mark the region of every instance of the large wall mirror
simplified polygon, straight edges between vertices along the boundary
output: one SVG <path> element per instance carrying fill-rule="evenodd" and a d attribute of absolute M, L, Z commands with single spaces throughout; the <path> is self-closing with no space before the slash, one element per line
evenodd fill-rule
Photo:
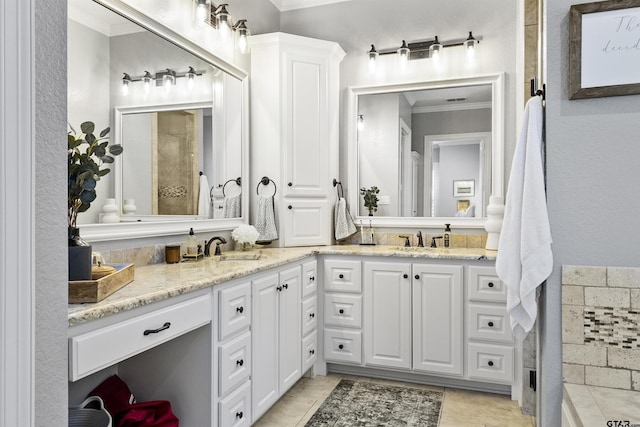
<path fill-rule="evenodd" d="M 417 83 L 366 87 L 353 87 L 349 89 L 349 198 L 351 209 L 359 221 L 369 221 L 378 226 L 401 227 L 441 226 L 445 223 L 451 223 L 459 228 L 479 228 L 484 226 L 490 196 L 503 196 L 503 139 L 504 135 L 503 78 L 502 74 L 488 76 Z M 371 217 L 359 190 L 375 186 L 379 189 L 377 210 Z"/>
<path fill-rule="evenodd" d="M 123 145 L 124 151 L 111 166 L 112 172 L 101 179 L 96 190 L 98 197 L 78 218 L 83 237 L 90 241 L 99 241 L 185 233 L 190 227 L 199 232 L 232 228 L 248 219 L 248 191 L 243 177 L 248 171 L 247 82 L 246 73 L 118 0 L 68 0 L 68 121 L 76 130 L 83 121 L 94 121 L 98 130 L 110 126 L 109 142 Z M 118 223 L 105 223 L 104 206 L 108 198 L 115 198 L 119 216 Z M 123 77 L 132 79 L 124 85 Z"/>

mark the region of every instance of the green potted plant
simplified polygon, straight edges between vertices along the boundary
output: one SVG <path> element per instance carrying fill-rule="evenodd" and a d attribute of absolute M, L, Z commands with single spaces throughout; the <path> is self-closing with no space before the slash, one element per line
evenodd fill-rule
<path fill-rule="evenodd" d="M 114 156 L 121 154 L 123 150 L 121 145 L 109 145 L 107 137 L 110 131 L 109 127 L 101 131 L 98 137 L 94 136 L 95 126 L 93 122 L 88 121 L 81 124 L 79 133 L 69 124 L 70 130 L 68 134 L 68 216 L 69 238 L 69 280 L 91 280 L 91 247 L 80 238 L 77 226 L 77 217 L 79 213 L 87 211 L 96 197 L 96 185 L 100 178 L 108 174 L 111 170 L 102 165 L 114 163 Z"/>
<path fill-rule="evenodd" d="M 373 216 L 373 212 L 377 212 L 377 203 L 379 200 L 377 195 L 380 191 L 376 186 L 372 186 L 369 190 L 364 187 L 360 188 L 360 194 L 363 195 L 364 201 L 364 206 L 369 210 L 369 216 Z"/>

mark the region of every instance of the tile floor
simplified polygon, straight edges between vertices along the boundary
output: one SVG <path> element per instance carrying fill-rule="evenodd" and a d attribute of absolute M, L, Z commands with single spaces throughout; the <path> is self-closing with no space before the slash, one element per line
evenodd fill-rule
<path fill-rule="evenodd" d="M 533 417 L 522 414 L 516 402 L 511 400 L 508 396 L 408 383 L 364 377 L 357 377 L 345 375 L 330 374 L 326 376 L 317 376 L 313 379 L 304 377 L 295 385 L 266 413 L 253 425 L 257 427 L 286 427 L 304 426 L 342 378 L 413 387 L 425 388 L 444 392 L 444 399 L 439 427 L 536 427 Z"/>

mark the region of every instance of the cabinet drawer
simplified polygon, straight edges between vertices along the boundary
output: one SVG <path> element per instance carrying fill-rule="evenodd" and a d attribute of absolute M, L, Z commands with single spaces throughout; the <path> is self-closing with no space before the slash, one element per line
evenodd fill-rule
<path fill-rule="evenodd" d="M 234 392 L 226 398 L 220 401 L 219 406 L 219 426 L 232 427 L 251 426 L 251 383 L 247 381 L 247 383 Z"/>
<path fill-rule="evenodd" d="M 302 290 L 302 296 L 303 298 L 307 297 L 316 293 L 317 289 L 317 261 L 313 260 L 302 264 L 302 279 L 303 283 Z"/>
<path fill-rule="evenodd" d="M 498 341 L 511 343 L 513 339 L 509 317 L 505 307 L 501 306 L 493 306 L 469 303 L 468 308 L 468 330 L 469 338 L 474 339 L 481 339 Z"/>
<path fill-rule="evenodd" d="M 245 381 L 249 379 L 251 372 L 251 334 L 248 332 L 241 336 L 224 344 L 219 347 L 219 395 L 224 396 L 230 391 Z"/>
<path fill-rule="evenodd" d="M 302 303 L 302 338 L 308 334 L 313 331 L 317 329 L 317 299 L 315 295 L 311 297 L 306 299 Z"/>
<path fill-rule="evenodd" d="M 354 328 L 360 328 L 362 323 L 362 297 L 358 295 L 330 294 L 325 294 L 324 299 L 324 325 L 356 327 Z"/>
<path fill-rule="evenodd" d="M 219 340 L 222 341 L 242 330 L 249 328 L 251 320 L 251 287 L 249 282 L 230 287 L 219 291 L 219 320 L 220 324 L 219 331 Z"/>
<path fill-rule="evenodd" d="M 336 330 L 326 328 L 324 331 L 324 356 L 327 361 L 348 362 L 361 364 L 362 358 L 361 332 L 353 330 Z"/>
<path fill-rule="evenodd" d="M 302 373 L 308 371 L 314 364 L 316 360 L 317 356 L 317 335 L 315 331 L 314 331 L 303 339 L 302 344 Z"/>
<path fill-rule="evenodd" d="M 489 267 L 469 266 L 468 296 L 469 300 L 495 302 L 506 302 L 507 298 L 507 290 L 505 285 L 497 275 L 494 267 Z"/>
<path fill-rule="evenodd" d="M 71 381 L 75 381 L 88 375 L 170 340 L 199 327 L 211 322 L 211 295 L 208 294 L 124 321 L 116 324 L 70 338 L 69 343 L 69 376 Z"/>
<path fill-rule="evenodd" d="M 513 382 L 513 347 L 488 344 L 472 343 L 468 343 L 468 355 L 467 360 L 468 366 L 468 377 L 474 379 L 496 381 L 507 383 Z"/>
<path fill-rule="evenodd" d="M 324 290 L 329 291 L 354 292 L 360 293 L 362 289 L 361 278 L 361 261 L 328 259 L 324 261 Z"/>

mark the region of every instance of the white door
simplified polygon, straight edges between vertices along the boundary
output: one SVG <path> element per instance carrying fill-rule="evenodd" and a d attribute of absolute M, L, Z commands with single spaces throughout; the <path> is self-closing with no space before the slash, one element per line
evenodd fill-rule
<path fill-rule="evenodd" d="M 329 204 L 326 199 L 308 200 L 302 200 L 290 199 L 285 202 L 285 209 L 281 214 L 284 218 L 284 229 L 280 231 L 284 234 L 284 247 L 296 246 L 327 245 L 331 243 L 332 236 L 330 223 L 331 213 L 329 209 Z"/>
<path fill-rule="evenodd" d="M 282 394 L 296 382 L 301 376 L 301 296 L 301 268 L 298 266 L 285 270 L 280 273 L 279 310 L 279 393 Z"/>
<path fill-rule="evenodd" d="M 365 262 L 364 267 L 364 345 L 365 363 L 370 366 L 378 366 L 411 369 L 411 263 Z"/>
<path fill-rule="evenodd" d="M 463 266 L 441 266 L 413 264 L 413 370 L 451 375 L 463 375 L 462 357 L 463 353 L 463 328 L 462 315 L 463 311 L 462 284 Z"/>
<path fill-rule="evenodd" d="M 273 274 L 260 279 L 253 281 L 253 315 L 252 346 L 255 357 L 252 358 L 252 398 L 253 414 L 256 419 L 278 399 L 278 351 L 277 347 L 278 333 L 278 309 L 279 293 L 277 289 L 279 285 L 279 278 L 277 274 Z"/>

